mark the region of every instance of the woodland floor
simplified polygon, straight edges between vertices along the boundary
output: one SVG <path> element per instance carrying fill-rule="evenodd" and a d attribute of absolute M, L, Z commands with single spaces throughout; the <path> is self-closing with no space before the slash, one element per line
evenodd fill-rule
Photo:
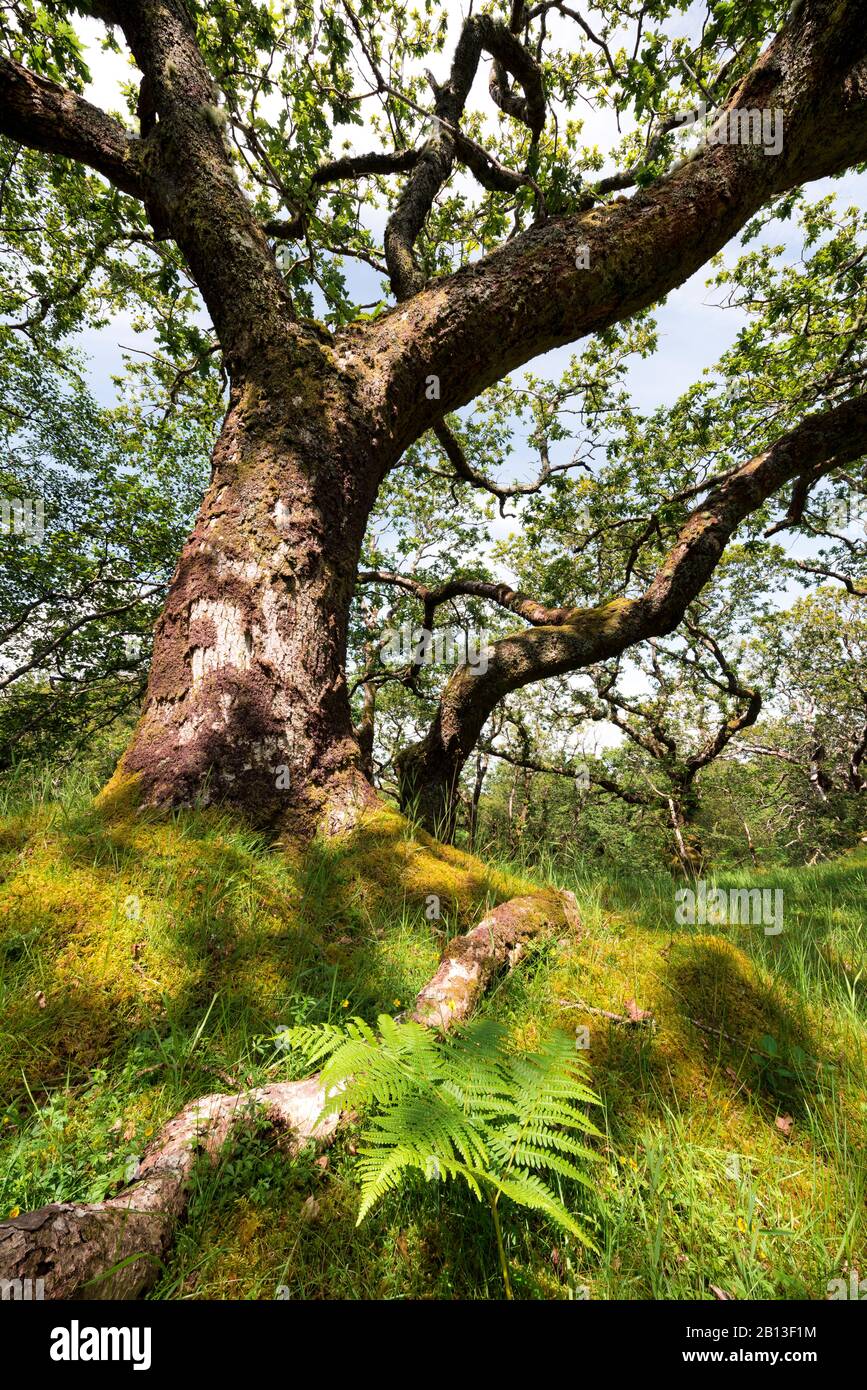
<path fill-rule="evenodd" d="M 87 775 L 12 777 L 0 806 L 0 1214 L 64 1199 L 97 1200 L 115 1191 L 159 1126 L 195 1096 L 304 1075 L 304 1066 L 280 1045 L 280 1026 L 399 1011 L 433 972 L 446 935 L 473 925 L 489 905 L 526 890 L 529 874 L 489 865 L 410 833 L 399 817 L 383 814 L 351 841 L 296 861 L 212 813 L 109 823 L 93 810 Z M 785 931 L 775 938 L 754 927 L 697 928 L 674 926 L 674 880 L 605 870 L 551 875 L 579 898 L 581 931 L 538 943 L 484 1002 L 528 1046 L 543 1028 L 589 1026 L 591 1082 L 604 1100 L 604 1161 L 598 1165 L 597 1254 L 589 1253 L 536 1218 L 512 1212 L 505 1228 L 516 1298 L 652 1299 L 825 1298 L 827 1281 L 852 1266 L 867 1276 L 867 854 L 862 849 L 830 864 L 749 877 L 785 891 Z M 352 1132 L 320 1158 L 289 1160 L 266 1133 L 244 1132 L 215 1168 L 198 1172 L 190 1212 L 151 1298 L 297 1298 L 500 1298 L 502 1287 L 488 1213 L 456 1187 L 425 1182 L 383 1202 L 358 1228 Z M 572 1006 L 576 1001 L 621 1015 L 634 1005 L 654 1013 L 656 1027 L 620 1025 Z M 443 917 L 429 923 L 424 899 L 439 894 Z"/>

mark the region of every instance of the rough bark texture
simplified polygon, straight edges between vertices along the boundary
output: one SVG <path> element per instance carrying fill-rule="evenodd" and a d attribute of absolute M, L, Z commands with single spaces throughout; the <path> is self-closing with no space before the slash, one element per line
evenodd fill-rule
<path fill-rule="evenodd" d="M 35 148 L 80 159 L 143 202 L 158 236 L 177 241 L 213 319 L 232 384 L 232 404 L 214 459 L 214 480 L 178 568 L 162 622 L 144 715 L 114 790 L 131 775 L 148 802 L 183 804 L 198 796 L 227 798 L 266 818 L 282 810 L 343 825 L 370 793 L 349 715 L 344 679 L 347 615 L 360 540 L 383 475 L 415 440 L 488 385 L 536 355 L 617 322 L 676 287 L 719 250 L 772 195 L 867 158 L 867 29 L 863 3 L 805 0 L 726 102 L 726 109 L 771 107 L 783 113 L 784 145 L 778 158 L 748 144 L 707 146 L 670 174 L 628 198 L 543 221 L 456 274 L 421 285 L 412 243 L 457 159 L 488 187 L 513 187 L 527 179 L 499 165 L 458 128 L 482 52 L 494 58 L 491 98 L 538 136 L 546 117 L 541 69 L 519 38 L 490 16 L 471 16 L 463 25 L 447 82 L 433 90 L 438 122 L 420 149 L 353 161 L 409 175 L 386 234 L 386 253 L 398 307 L 335 334 L 298 321 L 269 242 L 239 184 L 223 129 L 225 117 L 184 0 L 99 0 L 89 12 L 120 26 L 148 90 L 138 137 L 79 97 L 0 55 L 0 131 Z M 431 822 L 496 699 L 530 680 L 599 660 L 678 621 L 686 574 L 709 576 L 724 532 L 705 516 L 684 540 L 685 552 L 649 595 L 577 614 L 500 644 L 484 681 L 460 672 L 450 685 L 430 737 L 404 761 L 406 796 L 420 795 Z M 532 613 L 532 600 L 514 595 L 511 605 Z M 576 248 L 588 247 L 589 268 L 576 264 Z M 435 400 L 424 388 L 431 374 L 440 382 Z M 347 175 L 337 160 L 322 179 Z M 280 767 L 287 768 L 290 787 L 276 785 Z"/>
<path fill-rule="evenodd" d="M 297 1153 L 310 1139 L 326 1143 L 337 1129 L 337 1113 L 318 1121 L 326 1096 L 316 1076 L 303 1081 L 269 1086 L 234 1095 L 216 1094 L 195 1100 L 164 1126 L 144 1157 L 135 1180 L 118 1195 L 99 1203 L 57 1203 L 0 1223 L 0 1277 L 7 1279 L 44 1278 L 47 1298 L 82 1297 L 100 1299 L 133 1298 L 154 1282 L 179 1220 L 186 1209 L 193 1166 L 203 1157 L 215 1161 L 235 1122 L 256 1111 L 286 1133 L 289 1153 Z"/>
<path fill-rule="evenodd" d="M 190 804 L 196 799 L 234 802 L 264 821 L 314 814 L 327 786 L 332 802 L 363 801 L 370 795 L 351 719 L 345 672 L 348 615 L 365 523 L 375 493 L 366 424 L 322 386 L 321 348 L 278 389 L 250 381 L 235 389 L 213 460 L 212 479 L 193 532 L 181 556 L 155 636 L 154 656 L 143 715 L 108 797 L 134 783 L 137 794 L 149 804 Z"/>
<path fill-rule="evenodd" d="M 146 1291 L 157 1278 L 161 1261 L 186 1210 L 193 1166 L 201 1160 L 216 1162 L 234 1124 L 255 1113 L 285 1133 L 288 1154 L 294 1155 L 309 1142 L 330 1143 L 345 1116 L 336 1111 L 319 1119 L 327 1097 L 317 1075 L 303 1081 L 270 1085 L 235 1094 L 214 1094 L 193 1101 L 163 1127 L 147 1151 L 133 1182 L 112 1198 L 96 1203 L 57 1203 L 0 1223 L 0 1279 L 43 1279 L 47 1298 L 131 1299 Z M 411 1016 L 422 1024 L 446 1030 L 466 1017 L 497 972 L 518 959 L 522 941 L 564 921 L 572 930 L 577 927 L 577 903 L 572 893 L 550 893 L 514 899 L 497 907 L 472 931 L 450 943 L 434 978 L 418 994 Z"/>
<path fill-rule="evenodd" d="M 538 934 L 540 922 L 540 900 L 536 895 L 510 899 L 495 909 L 473 930 L 450 943 L 433 978 L 420 992 L 410 1016 L 419 1023 L 444 1031 L 465 1020 L 493 977 L 508 964 L 515 964 L 522 953 L 523 943 L 527 938 Z M 570 925 L 577 924 L 577 902 L 570 892 L 561 895 L 561 909 Z"/>

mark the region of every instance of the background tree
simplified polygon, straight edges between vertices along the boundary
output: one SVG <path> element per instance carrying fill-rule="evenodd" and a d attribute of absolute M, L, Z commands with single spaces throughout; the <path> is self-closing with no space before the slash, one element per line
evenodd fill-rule
<path fill-rule="evenodd" d="M 865 600 L 842 589 L 825 586 L 766 621 L 752 660 L 771 678 L 774 697 L 761 724 L 737 741 L 737 753 L 767 764 L 769 781 L 777 782 L 778 837 L 815 858 L 851 843 L 863 827 L 864 762 L 867 757 L 867 637 Z"/>

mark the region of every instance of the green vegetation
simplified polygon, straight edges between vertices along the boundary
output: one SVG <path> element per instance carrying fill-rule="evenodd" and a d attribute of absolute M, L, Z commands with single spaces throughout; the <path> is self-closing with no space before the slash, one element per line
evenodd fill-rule
<path fill-rule="evenodd" d="M 314 1066 L 324 1062 L 320 1077 L 329 1097 L 325 1111 L 359 1111 L 366 1119 L 359 1150 L 358 1172 L 362 1187 L 359 1224 L 379 1200 L 402 1187 L 410 1174 L 422 1173 L 428 1182 L 461 1178 L 479 1201 L 488 1200 L 507 1298 L 513 1298 L 499 1212 L 500 1198 L 548 1217 L 551 1222 L 589 1247 L 596 1248 L 582 1226 L 569 1212 L 564 1194 L 555 1194 L 542 1178 L 559 1178 L 593 1188 L 582 1166 L 599 1159 L 582 1136 L 602 1137 L 583 1109 L 600 1102 L 585 1083 L 586 1071 L 568 1034 L 553 1031 L 536 1052 L 509 1048 L 505 1030 L 490 1019 L 477 1020 L 442 1039 L 412 1020 L 398 1021 L 380 1014 L 375 1031 L 358 1017 L 341 1028 L 328 1025 L 290 1029 L 287 1040 Z"/>
<path fill-rule="evenodd" d="M 541 1052 L 551 1029 L 589 1028 L 587 1084 L 601 1097 L 591 1174 L 601 1205 L 566 1176 L 551 1186 L 575 1220 L 592 1222 L 596 1254 L 548 1217 L 511 1204 L 501 1230 L 516 1298 L 713 1298 L 713 1286 L 736 1297 L 823 1298 L 827 1280 L 864 1261 L 867 1202 L 867 1104 L 863 916 L 867 857 L 862 850 L 820 865 L 751 875 L 749 885 L 783 887 L 786 930 L 775 938 L 754 927 L 693 928 L 674 925 L 674 879 L 557 865 L 487 868 L 457 849 L 441 847 L 384 812 L 349 841 L 300 862 L 212 813 L 180 813 L 170 820 L 107 820 L 91 807 L 102 767 L 8 778 L 2 801 L 0 911 L 0 1211 L 26 1210 L 55 1199 L 100 1199 L 124 1181 L 158 1126 L 196 1095 L 307 1074 L 309 1068 L 280 1031 L 400 1013 L 433 971 L 445 935 L 469 927 L 493 903 L 552 878 L 578 894 L 581 930 L 538 942 L 486 1000 L 480 1018 L 498 1021 L 514 1050 Z M 418 1180 L 386 1194 L 358 1227 L 363 1140 L 351 1127 L 325 1155 L 288 1159 L 274 1134 L 250 1123 L 214 1169 L 198 1169 L 191 1210 L 152 1297 L 329 1298 L 501 1298 L 502 1273 L 488 1206 L 458 1184 Z M 587 1007 L 626 1016 L 651 1011 L 655 1023 L 614 1023 Z M 431 892 L 442 896 L 442 918 L 429 922 L 424 905 Z M 735 874 L 718 879 L 724 887 L 748 882 Z"/>

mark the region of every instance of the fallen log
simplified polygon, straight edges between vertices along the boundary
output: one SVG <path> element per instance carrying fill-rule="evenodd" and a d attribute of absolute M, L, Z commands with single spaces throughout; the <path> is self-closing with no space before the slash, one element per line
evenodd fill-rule
<path fill-rule="evenodd" d="M 133 1299 L 153 1285 L 187 1206 L 193 1167 L 200 1161 L 216 1162 L 236 1122 L 254 1114 L 283 1134 L 289 1154 L 296 1154 L 308 1143 L 329 1144 L 345 1117 L 337 1111 L 320 1118 L 327 1097 L 317 1075 L 297 1082 L 278 1083 L 231 1094 L 213 1094 L 192 1101 L 164 1125 L 146 1151 L 132 1181 L 117 1194 L 100 1202 L 57 1202 L 0 1223 L 0 1280 L 43 1280 L 46 1298 Z M 448 943 L 435 976 L 418 994 L 410 1018 L 443 1031 L 466 1018 L 497 973 L 518 960 L 525 940 L 549 926 L 577 926 L 577 905 L 573 894 L 548 892 L 509 900 L 489 912 L 476 928 Z"/>

